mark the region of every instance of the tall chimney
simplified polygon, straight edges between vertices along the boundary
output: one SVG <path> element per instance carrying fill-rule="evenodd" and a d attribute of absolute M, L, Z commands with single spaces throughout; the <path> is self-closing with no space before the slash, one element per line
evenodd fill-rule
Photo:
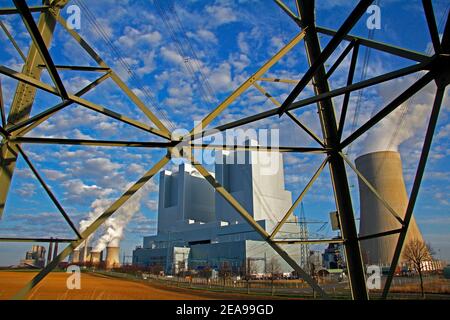
<path fill-rule="evenodd" d="M 56 258 L 58 254 L 58 243 L 57 239 L 56 239 L 54 247 L 53 258 Z"/>
<path fill-rule="evenodd" d="M 51 262 L 52 260 L 53 246 L 52 237 L 50 243 L 49 241 L 48 255 L 47 260 L 47 264 Z"/>
<path fill-rule="evenodd" d="M 120 251 L 119 247 L 108 246 L 107 248 L 106 255 L 106 269 L 111 269 L 115 267 L 119 267 L 120 266 L 120 262 L 119 251 Z"/>
<path fill-rule="evenodd" d="M 381 151 L 367 154 L 358 157 L 355 161 L 357 169 L 372 185 L 379 194 L 403 220 L 408 202 L 408 198 L 403 177 L 401 158 L 399 153 L 394 151 Z M 360 236 L 366 236 L 396 229 L 400 229 L 401 225 L 384 205 L 368 188 L 363 181 L 359 180 L 360 204 Z M 361 241 L 361 248 L 364 256 L 367 257 L 367 263 L 372 264 L 390 265 L 396 246 L 398 239 L 398 234 L 394 234 L 388 236 L 380 237 Z M 423 240 L 413 215 L 406 238 L 406 244 L 412 239 Z"/>
<path fill-rule="evenodd" d="M 79 263 L 80 261 L 80 249 L 75 249 L 72 254 L 72 260 L 71 262 L 75 264 Z"/>

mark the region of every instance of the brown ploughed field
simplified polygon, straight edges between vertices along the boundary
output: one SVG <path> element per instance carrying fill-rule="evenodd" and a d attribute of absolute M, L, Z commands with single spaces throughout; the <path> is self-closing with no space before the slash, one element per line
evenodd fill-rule
<path fill-rule="evenodd" d="M 81 290 L 69 290 L 66 286 L 66 281 L 69 274 L 62 272 L 52 272 L 39 283 L 30 293 L 27 298 L 37 300 L 190 300 L 213 299 L 250 299 L 247 295 L 219 293 L 206 291 L 196 291 L 178 288 L 167 287 L 155 284 L 112 278 L 95 274 L 81 273 Z M 0 271 L 0 300 L 9 299 L 31 280 L 38 273 L 34 272 Z"/>

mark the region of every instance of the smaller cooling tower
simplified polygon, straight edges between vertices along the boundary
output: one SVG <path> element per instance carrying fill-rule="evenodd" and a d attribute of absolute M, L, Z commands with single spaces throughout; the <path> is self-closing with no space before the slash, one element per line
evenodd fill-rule
<path fill-rule="evenodd" d="M 120 265 L 120 261 L 119 256 L 120 248 L 118 247 L 107 246 L 106 261 L 106 269 L 111 269 L 115 267 L 119 267 Z"/>
<path fill-rule="evenodd" d="M 355 160 L 356 166 L 363 176 L 370 182 L 380 195 L 396 212 L 403 220 L 408 202 L 408 198 L 403 177 L 401 159 L 399 153 L 394 151 L 382 151 L 366 154 L 361 156 Z M 401 228 L 400 224 L 377 197 L 368 188 L 363 181 L 359 180 L 360 204 L 360 236 L 365 236 Z M 375 264 L 390 265 L 396 246 L 398 239 L 398 234 L 386 236 L 362 241 L 361 246 L 362 252 L 365 259 L 368 264 Z M 412 239 L 418 239 L 423 241 L 422 236 L 413 217 L 410 223 L 405 245 Z"/>
<path fill-rule="evenodd" d="M 91 260 L 90 260 L 92 264 L 92 265 L 97 266 L 101 261 L 101 252 L 99 251 L 91 251 Z"/>
<path fill-rule="evenodd" d="M 80 261 L 80 251 L 79 249 L 75 249 L 72 254 L 72 257 L 71 262 L 75 264 L 79 263 Z"/>

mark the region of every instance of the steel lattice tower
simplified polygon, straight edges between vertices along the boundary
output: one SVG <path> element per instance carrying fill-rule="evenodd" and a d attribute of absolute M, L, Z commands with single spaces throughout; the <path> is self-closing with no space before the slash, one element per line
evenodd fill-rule
<path fill-rule="evenodd" d="M 43 6 L 28 6 L 25 0 L 13 0 L 15 8 L 0 8 L 0 15 L 19 14 L 32 40 L 26 57 L 11 35 L 6 34 L 24 59 L 24 66 L 21 72 L 0 64 L 0 73 L 19 81 L 9 113 L 6 118 L 2 98 L 0 102 L 1 119 L 0 186 L 0 218 L 4 209 L 18 156 L 22 157 L 74 232 L 74 239 L 57 239 L 69 244 L 14 297 L 23 298 L 53 269 L 90 236 L 134 194 L 167 164 L 172 157 L 186 158 L 214 188 L 292 268 L 301 277 L 323 298 L 328 295 L 317 283 L 283 248 L 283 244 L 290 243 L 306 244 L 339 242 L 344 244 L 353 299 L 368 299 L 364 272 L 359 241 L 394 234 L 400 235 L 382 297 L 387 297 L 404 242 L 422 180 L 446 87 L 450 81 L 450 23 L 447 17 L 442 41 L 439 36 L 431 0 L 423 0 L 423 11 L 431 38 L 434 51 L 432 56 L 350 34 L 352 29 L 374 0 L 360 0 L 336 31 L 316 25 L 314 0 L 295 0 L 297 12 L 293 11 L 280 0 L 274 1 L 299 28 L 299 33 L 213 110 L 188 134 L 178 140 L 165 125 L 126 84 L 81 35 L 69 28 L 60 13 L 70 0 L 45 0 Z M 287 116 L 307 134 L 320 147 L 279 147 L 274 151 L 325 155 L 325 159 L 271 234 L 261 227 L 244 208 L 195 158 L 192 151 L 198 149 L 271 151 L 271 149 L 263 147 L 196 144 L 194 140 L 274 116 Z M 361 237 L 357 235 L 347 172 L 350 167 L 378 198 L 377 193 L 342 151 L 432 81 L 436 86 L 436 93 L 407 207 L 399 229 Z M 88 227 L 80 233 L 23 149 L 24 144 L 48 144 L 166 149 L 167 154 L 158 161 Z M 82 139 L 62 139 L 30 137 L 25 134 L 73 103 L 164 139 L 164 142 L 113 141 Z M 341 239 L 277 239 L 276 235 L 325 168 L 329 171 L 341 228 Z M 343 136 L 351 92 L 419 72 L 420 78 L 349 135 Z M 106 80 L 111 79 L 149 120 L 151 125 L 129 118 L 82 97 Z M 358 82 L 353 82 L 359 49 L 362 46 L 406 59 L 410 62 L 409 66 Z M 208 125 L 242 94 L 253 86 L 273 102 L 275 108 L 207 129 Z M 90 55 L 98 66 L 55 65 L 48 49 L 52 44 L 53 35 L 56 27 L 60 28 L 70 36 Z M 303 40 L 309 65 L 301 79 L 264 78 L 264 74 L 284 56 Z M 60 74 L 63 70 L 91 71 L 102 72 L 101 76 L 76 93 L 69 92 L 62 81 Z M 321 136 L 309 129 L 294 115 L 293 111 L 315 103 L 322 130 Z M 265 81 L 296 83 L 295 87 L 284 102 L 279 102 L 260 85 Z M 351 52 L 351 58 L 346 86 L 332 89 L 327 79 Z M 60 103 L 30 117 L 36 93 L 40 89 L 61 99 Z M 324 65 L 343 42 L 348 45 L 327 71 Z M 332 97 L 344 96 L 340 118 L 336 118 Z M 314 96 L 296 100 L 311 80 L 314 85 Z M 51 242 L 51 239 L 0 238 L 1 241 Z M 53 86 L 40 81 L 43 68 L 48 70 Z M 319 40 L 319 33 L 332 37 L 322 50 Z M 31 12 L 40 12 L 39 22 L 35 22 Z"/>

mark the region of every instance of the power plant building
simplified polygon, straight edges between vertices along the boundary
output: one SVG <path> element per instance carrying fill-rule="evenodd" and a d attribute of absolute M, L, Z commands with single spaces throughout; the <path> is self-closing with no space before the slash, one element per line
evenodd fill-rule
<path fill-rule="evenodd" d="M 293 270 L 228 203 L 212 187 L 190 164 L 180 164 L 178 172 L 164 171 L 160 173 L 159 190 L 158 225 L 157 235 L 144 237 L 142 248 L 136 248 L 133 252 L 133 264 L 143 266 L 161 266 L 166 273 L 175 274 L 186 268 L 197 270 L 207 267 L 217 270 L 225 266 L 236 272 L 243 272 L 248 268 L 249 272 L 262 274 L 274 268 L 268 264 L 275 264 L 280 273 L 288 273 Z M 235 151 L 231 152 L 223 151 L 216 154 L 215 173 L 211 173 L 226 190 L 231 193 L 265 230 L 270 233 L 293 203 L 291 193 L 285 189 L 282 154 L 275 152 Z M 300 230 L 296 217 L 292 216 L 279 232 L 277 237 L 288 238 L 299 238 Z M 282 248 L 303 266 L 307 261 L 300 261 L 300 245 L 286 245 Z M 246 142 L 254 144 L 253 140 Z M 245 159 L 236 164 L 239 159 Z"/>
<path fill-rule="evenodd" d="M 46 257 L 46 251 L 45 247 L 38 245 L 33 245 L 31 250 L 26 252 L 25 259 L 24 259 L 20 261 L 20 265 L 24 267 L 41 268 L 45 267 Z"/>

